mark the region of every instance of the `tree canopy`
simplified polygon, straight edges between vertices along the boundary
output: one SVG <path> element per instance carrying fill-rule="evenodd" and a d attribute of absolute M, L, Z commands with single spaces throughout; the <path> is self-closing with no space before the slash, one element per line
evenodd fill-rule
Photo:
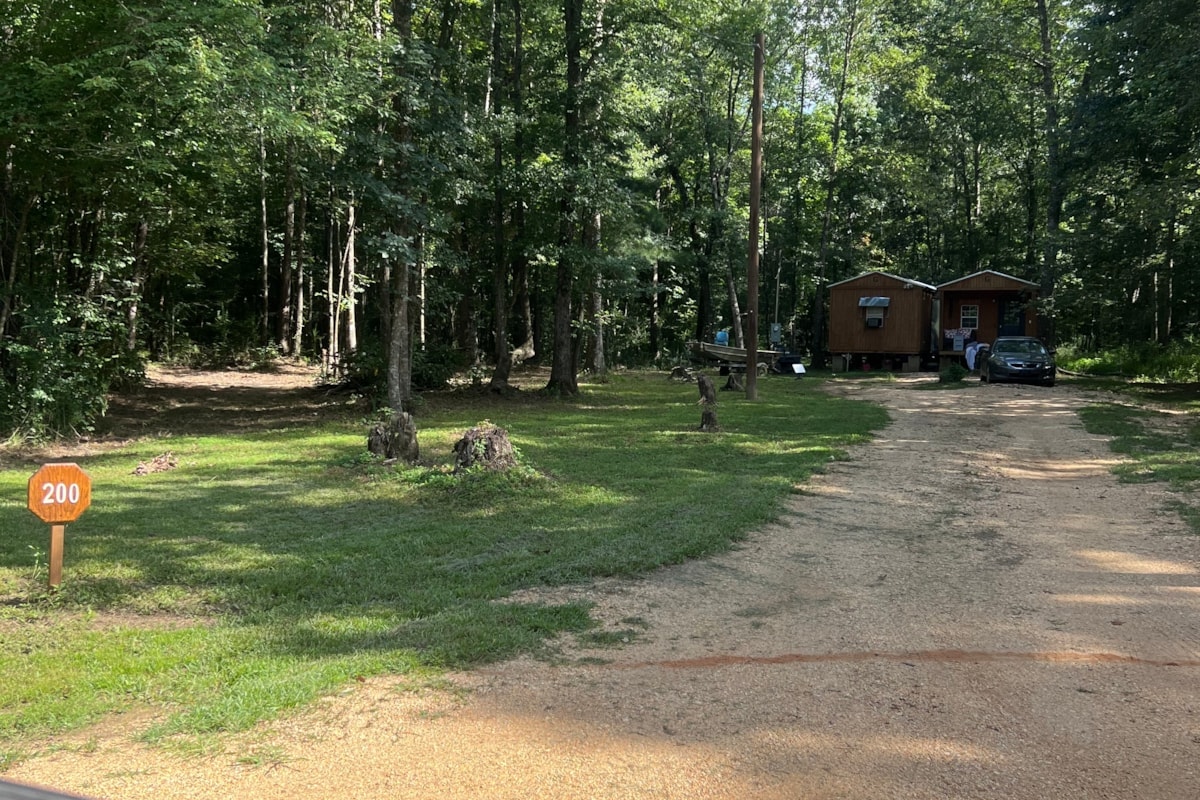
<path fill-rule="evenodd" d="M 742 330 L 748 217 L 753 40 L 762 31 L 767 42 L 761 287 L 763 325 L 781 324 L 790 349 L 823 360 L 826 285 L 877 268 L 934 284 L 989 268 L 1039 283 L 1055 340 L 1090 347 L 1188 339 L 1199 322 L 1196 211 L 1200 185 L 1200 8 L 1191 0 L 982 0 L 812 0 L 804 4 L 681 0 L 202 0 L 0 1 L 0 429 L 20 435 L 86 429 L 102 411 L 106 392 L 138 377 L 147 360 L 215 361 L 276 355 L 320 360 L 329 375 L 377 375 L 393 409 L 410 407 L 413 393 L 469 366 L 490 373 L 493 390 L 505 391 L 510 364 L 533 359 L 551 367 L 550 390 L 573 394 L 581 370 L 601 376 L 610 364 L 658 364 L 679 358 L 686 341 L 729 328 L 739 343 L 765 333 Z"/>

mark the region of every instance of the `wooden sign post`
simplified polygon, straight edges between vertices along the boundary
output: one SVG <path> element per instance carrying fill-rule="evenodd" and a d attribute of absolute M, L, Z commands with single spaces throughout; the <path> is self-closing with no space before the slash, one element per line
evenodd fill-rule
<path fill-rule="evenodd" d="M 91 478 L 75 463 L 44 464 L 30 479 L 28 485 L 28 509 L 43 521 L 51 525 L 51 538 L 49 560 L 49 587 L 54 589 L 60 586 L 65 538 L 65 525 L 76 520 L 89 507 L 91 500 Z"/>

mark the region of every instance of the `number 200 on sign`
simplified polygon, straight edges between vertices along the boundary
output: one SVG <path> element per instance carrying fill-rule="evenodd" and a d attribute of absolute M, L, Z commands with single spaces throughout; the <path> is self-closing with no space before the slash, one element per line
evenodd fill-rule
<path fill-rule="evenodd" d="M 91 481 L 87 473 L 72 463 L 44 464 L 30 479 L 28 485 L 28 509 L 45 522 L 55 525 L 73 522 L 89 507 L 91 499 Z"/>
<path fill-rule="evenodd" d="M 75 504 L 80 501 L 82 493 L 80 486 L 76 483 L 67 484 L 62 482 L 54 483 L 47 482 L 42 485 L 43 496 L 41 502 L 45 505 L 67 504 L 65 503 Z"/>

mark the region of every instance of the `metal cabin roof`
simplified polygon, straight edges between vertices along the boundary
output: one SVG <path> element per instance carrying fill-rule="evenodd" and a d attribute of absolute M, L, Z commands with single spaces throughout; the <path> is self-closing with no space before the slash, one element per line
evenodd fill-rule
<path fill-rule="evenodd" d="M 901 283 L 933 292 L 937 291 L 937 287 L 920 281 L 895 275 L 890 273 L 879 271 L 867 271 L 856 276 L 833 283 L 829 284 L 827 288 L 831 288 L 870 276 L 883 276 Z"/>
<path fill-rule="evenodd" d="M 940 284 L 936 289 L 941 291 L 951 287 L 955 284 L 961 283 L 983 275 L 992 275 L 1037 289 L 1040 289 L 1040 285 L 1034 282 L 1024 280 L 1008 274 L 993 270 L 984 270 Z"/>

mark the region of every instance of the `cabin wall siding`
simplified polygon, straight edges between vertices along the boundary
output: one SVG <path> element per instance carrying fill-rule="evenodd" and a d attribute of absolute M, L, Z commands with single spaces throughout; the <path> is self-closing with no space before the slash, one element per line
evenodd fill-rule
<path fill-rule="evenodd" d="M 977 305 L 979 309 L 979 323 L 975 337 L 978 342 L 991 344 L 999 334 L 1001 304 L 1005 303 L 1018 304 L 1024 309 L 1024 326 L 1019 335 L 1036 336 L 1038 329 L 1038 316 L 1036 310 L 1037 289 L 1028 284 L 995 272 L 986 272 L 943 285 L 938 288 L 941 304 L 940 330 L 943 334 L 940 349 L 943 354 L 960 354 L 964 351 L 953 346 L 956 340 L 947 333 L 961 328 L 961 310 L 964 305 Z"/>
<path fill-rule="evenodd" d="M 868 274 L 830 287 L 829 334 L 829 351 L 833 353 L 901 355 L 917 355 L 927 352 L 932 310 L 932 296 L 920 286 L 882 274 Z M 891 303 L 885 310 L 883 326 L 879 328 L 866 328 L 865 309 L 858 307 L 859 299 L 866 296 L 887 297 Z"/>

